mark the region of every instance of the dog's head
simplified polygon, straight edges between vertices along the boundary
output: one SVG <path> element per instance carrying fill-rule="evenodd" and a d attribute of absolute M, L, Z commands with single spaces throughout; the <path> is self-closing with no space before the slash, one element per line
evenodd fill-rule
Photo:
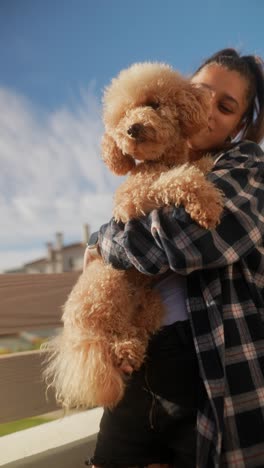
<path fill-rule="evenodd" d="M 118 174 L 123 174 L 132 168 L 135 160 L 161 160 L 169 165 L 186 161 L 186 150 L 187 138 L 207 125 L 210 98 L 208 92 L 194 86 L 186 79 L 167 65 L 158 63 L 138 63 L 123 71 L 112 82 L 105 92 L 103 100 L 104 108 L 104 122 L 106 132 L 114 142 L 118 150 L 114 154 L 115 164 L 111 159 L 111 151 L 103 151 L 103 158 L 112 171 Z"/>

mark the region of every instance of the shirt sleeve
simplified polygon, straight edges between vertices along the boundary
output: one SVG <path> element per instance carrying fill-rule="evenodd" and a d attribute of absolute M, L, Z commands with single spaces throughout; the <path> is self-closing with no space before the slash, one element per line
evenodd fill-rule
<path fill-rule="evenodd" d="M 207 230 L 201 227 L 191 219 L 182 206 L 178 207 L 170 206 L 155 210 L 145 217 L 132 220 L 125 224 L 117 223 L 112 219 L 109 224 L 103 226 L 99 233 L 99 240 L 102 256 L 107 263 L 111 263 L 116 268 L 128 269 L 133 266 L 143 273 L 150 275 L 160 274 L 170 269 L 183 275 L 187 275 L 196 270 L 218 268 L 237 262 L 239 258 L 246 256 L 258 245 L 263 242 L 264 225 L 263 210 L 264 198 L 263 194 L 264 184 L 264 156 L 244 154 L 239 150 L 226 153 L 215 166 L 213 170 L 208 177 L 225 195 L 225 204 L 220 223 L 215 229 Z"/>

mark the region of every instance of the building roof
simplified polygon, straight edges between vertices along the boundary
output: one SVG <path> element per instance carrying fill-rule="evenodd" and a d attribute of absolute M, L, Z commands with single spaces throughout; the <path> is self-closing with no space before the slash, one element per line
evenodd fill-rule
<path fill-rule="evenodd" d="M 45 257 L 29 262 L 25 263 L 24 266 L 25 267 L 36 265 L 43 265 L 48 263 L 50 261 Z M 62 247 L 61 251 L 63 252 L 72 249 L 83 248 L 85 247 L 83 243 L 81 242 L 76 242 Z M 57 252 L 56 248 L 54 249 L 53 247 L 53 251 Z"/>

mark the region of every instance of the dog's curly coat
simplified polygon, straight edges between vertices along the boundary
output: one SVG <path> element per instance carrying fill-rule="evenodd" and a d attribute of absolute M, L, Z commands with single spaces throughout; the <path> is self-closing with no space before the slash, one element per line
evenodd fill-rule
<path fill-rule="evenodd" d="M 208 156 L 191 163 L 186 139 L 207 125 L 210 102 L 208 94 L 205 90 L 192 86 L 190 82 L 166 65 L 155 63 L 134 64 L 114 79 L 104 95 L 104 113 L 105 133 L 102 144 L 103 159 L 113 173 L 123 175 L 130 172 L 129 176 L 116 192 L 114 214 L 115 220 L 124 222 L 148 213 L 152 210 L 168 204 L 184 205 L 186 210 L 195 221 L 205 228 L 214 227 L 219 220 L 223 204 L 222 195 L 204 176 L 212 168 L 212 160 Z M 61 333 L 43 347 L 48 354 L 44 375 L 49 385 L 55 387 L 57 399 L 67 407 L 92 406 L 96 405 L 113 406 L 122 398 L 126 382 L 120 368 L 121 361 L 127 361 L 137 370 L 144 360 L 149 337 L 160 328 L 163 307 L 158 295 L 151 287 L 151 278 L 133 269 L 126 271 L 116 270 L 99 259 L 95 259 L 88 266 L 74 287 L 65 305 L 62 318 L 64 325 Z"/>

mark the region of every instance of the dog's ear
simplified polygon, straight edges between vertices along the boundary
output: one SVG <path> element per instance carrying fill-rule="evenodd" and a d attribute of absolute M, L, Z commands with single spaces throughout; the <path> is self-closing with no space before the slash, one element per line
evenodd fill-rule
<path fill-rule="evenodd" d="M 179 110 L 179 118 L 182 129 L 185 137 L 190 136 L 198 132 L 204 128 L 208 126 L 208 119 L 210 114 L 211 102 L 211 97 L 210 93 L 207 89 L 203 87 L 199 87 L 193 84 L 188 83 L 176 94 L 176 103 Z"/>
<path fill-rule="evenodd" d="M 119 175 L 125 175 L 135 167 L 135 163 L 134 159 L 130 156 L 122 153 L 122 152 L 117 146 L 113 138 L 109 134 L 105 133 L 103 137 L 101 146 L 102 148 L 102 157 L 104 161 L 108 167 L 114 174 Z"/>

